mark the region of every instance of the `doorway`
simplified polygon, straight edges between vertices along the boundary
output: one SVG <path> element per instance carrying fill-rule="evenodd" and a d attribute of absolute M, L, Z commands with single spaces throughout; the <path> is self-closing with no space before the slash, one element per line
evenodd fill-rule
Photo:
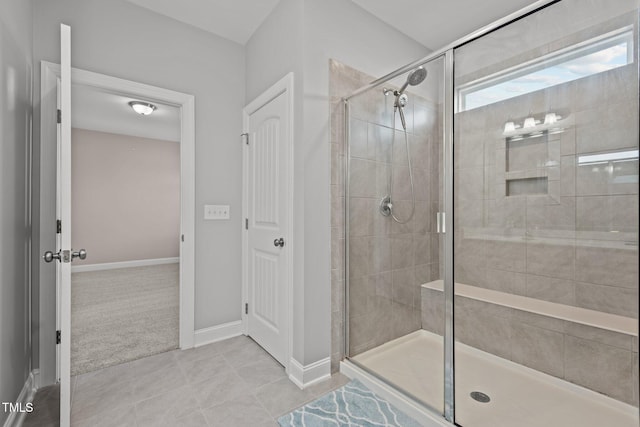
<path fill-rule="evenodd" d="M 71 176 L 72 248 L 85 248 L 87 258 L 74 260 L 71 271 L 71 377 L 175 349 L 179 346 L 180 147 L 180 112 L 177 107 L 156 102 L 148 103 L 135 97 L 109 92 L 85 85 L 72 85 Z M 145 102 L 152 114 L 144 115 L 137 113 L 130 104 Z"/>
<path fill-rule="evenodd" d="M 194 285 L 195 159 L 194 153 L 195 137 L 195 98 L 191 95 L 77 69 L 71 69 L 71 80 L 74 85 L 85 85 L 109 92 L 123 94 L 146 100 L 175 106 L 180 112 L 180 193 L 179 302 L 179 345 L 181 349 L 192 348 L 194 343 Z M 40 319 L 42 326 L 40 336 L 40 372 L 43 384 L 61 382 L 61 420 L 68 420 L 69 415 L 70 351 L 53 350 L 64 346 L 68 349 L 70 339 L 64 344 L 65 337 L 70 337 L 69 323 L 53 321 L 61 317 L 70 318 L 70 299 L 57 299 L 55 287 L 48 280 L 40 280 L 40 301 L 51 301 L 41 305 Z M 54 160 L 57 156 L 56 151 L 58 86 L 60 78 L 60 65 L 42 61 L 41 66 L 41 158 Z M 40 213 L 42 219 L 41 248 L 42 252 L 50 250 L 51 236 L 46 235 L 49 221 L 55 225 L 55 202 L 51 202 L 53 195 L 46 191 L 46 184 L 41 191 L 42 196 Z M 55 183 L 56 169 L 50 162 L 42 161 L 41 183 L 49 177 Z M 62 330 L 63 345 L 58 345 L 51 338 L 56 336 L 55 324 L 68 326 Z M 50 270 L 42 269 L 41 279 L 51 278 Z"/>

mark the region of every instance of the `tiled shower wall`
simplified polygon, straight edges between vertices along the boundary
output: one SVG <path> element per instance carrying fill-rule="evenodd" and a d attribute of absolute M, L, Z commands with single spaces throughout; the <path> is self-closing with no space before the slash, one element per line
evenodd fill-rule
<path fill-rule="evenodd" d="M 636 63 L 455 115 L 455 276 L 456 282 L 636 319 L 638 315 L 638 160 L 605 164 L 585 164 L 581 156 L 638 149 L 638 71 Z M 638 338 L 633 336 L 532 315 L 524 316 L 508 308 L 456 299 L 456 308 L 466 315 L 456 317 L 456 339 L 497 355 L 637 405 L 638 399 Z M 562 116 L 563 133 L 508 142 L 502 134 L 506 121 L 522 123 L 529 115 L 541 120 L 551 111 Z M 530 176 L 547 183 L 542 186 L 528 186 Z"/>
<path fill-rule="evenodd" d="M 456 243 L 456 281 L 482 287 L 634 318 L 638 317 L 638 160 L 606 165 L 579 165 L 579 158 L 585 155 L 638 149 L 638 122 L 637 71 L 630 65 L 531 94 L 457 114 L 456 118 L 455 175 Z M 543 120 L 546 112 L 556 112 L 563 116 L 563 133 L 507 143 L 502 134 L 505 122 L 511 120 L 522 122 L 529 115 Z M 516 172 L 545 177 L 549 187 L 541 194 L 508 195 L 506 188 L 508 182 L 518 182 Z"/>
<path fill-rule="evenodd" d="M 439 265 L 438 236 L 434 233 L 433 220 L 437 211 L 440 185 L 437 170 L 439 164 L 438 109 L 435 103 L 409 93 L 409 103 L 405 108 L 416 200 L 415 213 L 412 219 L 405 224 L 398 224 L 389 217 L 382 217 L 378 208 L 381 200 L 387 193 L 389 171 L 394 170 L 394 211 L 401 220 L 408 218 L 411 208 L 411 194 L 404 136 L 398 117 L 395 128 L 395 142 L 393 146 L 393 96 L 385 97 L 380 87 L 350 100 L 350 116 L 351 164 L 349 233 L 350 237 L 350 354 L 354 355 L 421 328 L 421 306 L 420 285 L 438 277 Z M 336 371 L 342 353 L 344 304 L 344 221 L 345 215 L 344 178 L 344 113 L 341 98 L 374 79 L 337 61 L 330 61 L 332 177 L 332 367 Z"/>

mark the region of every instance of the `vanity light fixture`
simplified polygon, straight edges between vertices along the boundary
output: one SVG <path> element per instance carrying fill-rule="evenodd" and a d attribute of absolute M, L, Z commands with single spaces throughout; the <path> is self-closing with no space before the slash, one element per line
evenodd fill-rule
<path fill-rule="evenodd" d="M 534 117 L 527 117 L 524 122 L 523 125 L 523 129 L 529 128 L 533 128 L 536 126 L 537 122 Z"/>
<path fill-rule="evenodd" d="M 509 141 L 516 141 L 528 138 L 541 137 L 544 133 L 553 134 L 564 132 L 564 129 L 560 122 L 561 117 L 555 113 L 545 113 L 544 123 L 532 116 L 526 118 L 521 126 L 511 121 L 505 123 L 503 134 Z"/>
<path fill-rule="evenodd" d="M 128 104 L 135 112 L 141 115 L 149 115 L 153 113 L 157 108 L 156 106 L 150 103 L 139 101 L 130 101 Z"/>

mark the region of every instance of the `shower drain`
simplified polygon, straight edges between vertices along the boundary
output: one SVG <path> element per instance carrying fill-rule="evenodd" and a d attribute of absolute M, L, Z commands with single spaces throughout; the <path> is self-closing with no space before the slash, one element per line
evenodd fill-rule
<path fill-rule="evenodd" d="M 487 403 L 491 401 L 490 397 L 486 394 L 478 391 L 474 391 L 470 393 L 470 397 L 475 400 L 482 403 Z"/>

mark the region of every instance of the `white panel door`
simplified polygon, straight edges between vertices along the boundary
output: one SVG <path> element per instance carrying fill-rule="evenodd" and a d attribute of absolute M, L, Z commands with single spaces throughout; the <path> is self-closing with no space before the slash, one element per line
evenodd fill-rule
<path fill-rule="evenodd" d="M 288 335 L 287 314 L 290 309 L 287 305 L 288 274 L 290 258 L 290 247 L 287 232 L 290 220 L 287 201 L 290 195 L 289 180 L 290 166 L 289 145 L 290 120 L 289 113 L 289 93 L 282 92 L 249 113 L 247 126 L 249 142 L 248 147 L 247 176 L 248 180 L 247 197 L 248 228 L 246 261 L 248 281 L 248 294 L 247 327 L 249 335 L 283 365 L 287 366 L 287 355 Z"/>
<path fill-rule="evenodd" d="M 59 92 L 60 123 L 58 129 L 57 190 L 56 194 L 57 216 L 61 226 L 58 236 L 57 284 L 58 294 L 58 309 L 57 318 L 61 339 L 58 345 L 58 366 L 60 389 L 60 427 L 66 427 L 70 425 L 70 369 L 71 311 L 71 263 L 73 256 L 71 249 L 71 63 L 70 59 L 71 51 L 70 27 L 61 23 L 61 74 Z"/>

